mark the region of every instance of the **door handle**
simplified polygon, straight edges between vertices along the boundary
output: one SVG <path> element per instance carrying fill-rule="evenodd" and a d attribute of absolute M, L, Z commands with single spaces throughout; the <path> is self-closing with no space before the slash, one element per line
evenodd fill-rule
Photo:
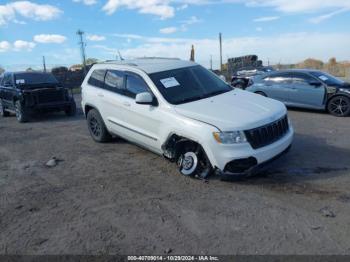
<path fill-rule="evenodd" d="M 127 102 L 123 102 L 123 105 L 127 107 L 130 107 L 131 105 L 131 104 Z"/>

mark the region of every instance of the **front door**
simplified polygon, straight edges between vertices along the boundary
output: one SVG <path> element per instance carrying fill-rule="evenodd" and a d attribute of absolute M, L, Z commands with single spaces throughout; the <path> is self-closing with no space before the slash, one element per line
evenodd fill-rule
<path fill-rule="evenodd" d="M 324 100 L 325 94 L 325 88 L 321 82 L 319 85 L 312 85 L 309 83 L 315 83 L 316 80 L 312 77 L 306 74 L 302 73 L 292 73 L 292 82 L 289 88 L 289 98 L 291 103 L 297 106 L 309 107 L 316 108 L 322 108 Z"/>

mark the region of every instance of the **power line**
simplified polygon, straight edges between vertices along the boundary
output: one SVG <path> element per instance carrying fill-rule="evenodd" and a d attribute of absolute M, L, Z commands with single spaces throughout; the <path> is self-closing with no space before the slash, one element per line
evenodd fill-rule
<path fill-rule="evenodd" d="M 84 32 L 80 30 L 79 31 L 78 29 L 77 34 L 79 37 L 80 42 L 79 43 L 81 50 L 82 61 L 83 65 L 84 75 L 88 74 L 87 73 L 86 66 L 86 60 L 85 47 L 86 45 L 84 41 L 83 42 L 83 38 Z"/>

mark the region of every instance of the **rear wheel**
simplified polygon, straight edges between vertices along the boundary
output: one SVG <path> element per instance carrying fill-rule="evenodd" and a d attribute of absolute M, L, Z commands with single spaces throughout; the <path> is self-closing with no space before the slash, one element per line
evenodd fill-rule
<path fill-rule="evenodd" d="M 97 142 L 102 143 L 107 142 L 111 140 L 111 136 L 106 128 L 102 118 L 97 110 L 93 109 L 92 109 L 88 112 L 87 117 L 87 122 L 89 131 L 93 139 Z"/>
<path fill-rule="evenodd" d="M 340 117 L 344 117 L 350 115 L 350 100 L 348 97 L 344 96 L 337 96 L 333 98 L 332 97 L 328 104 L 327 108 L 329 113 L 335 116 Z"/>
<path fill-rule="evenodd" d="M 24 123 L 28 121 L 28 115 L 25 109 L 22 105 L 22 104 L 18 99 L 15 103 L 15 109 L 16 117 L 19 123 Z"/>
<path fill-rule="evenodd" d="M 209 161 L 202 147 L 194 143 L 189 143 L 184 146 L 180 155 L 177 162 L 178 167 L 181 174 L 186 176 L 190 176 L 192 177 L 197 176 L 201 178 L 205 178 L 211 173 L 212 169 Z"/>
<path fill-rule="evenodd" d="M 266 97 L 268 96 L 263 92 L 259 91 L 258 91 L 255 93 L 263 96 Z"/>
<path fill-rule="evenodd" d="M 5 117 L 9 116 L 9 112 L 5 110 L 5 106 L 4 108 L 3 103 L 1 99 L 0 100 L 0 116 Z"/>

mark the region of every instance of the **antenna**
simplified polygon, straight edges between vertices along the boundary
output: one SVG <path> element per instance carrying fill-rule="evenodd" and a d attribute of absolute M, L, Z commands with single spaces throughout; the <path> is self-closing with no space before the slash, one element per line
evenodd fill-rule
<path fill-rule="evenodd" d="M 44 57 L 43 55 L 43 71 L 46 73 L 47 72 L 46 67 L 45 55 Z"/>
<path fill-rule="evenodd" d="M 122 56 L 119 50 L 118 49 L 118 54 L 121 61 L 124 61 L 125 60 Z"/>
<path fill-rule="evenodd" d="M 84 75 L 88 74 L 87 73 L 86 66 L 86 62 L 85 47 L 86 45 L 84 41 L 83 42 L 83 38 L 84 32 L 80 30 L 79 31 L 78 29 L 77 34 L 79 37 L 80 42 L 79 43 L 81 49 L 82 63 L 83 63 Z"/>

